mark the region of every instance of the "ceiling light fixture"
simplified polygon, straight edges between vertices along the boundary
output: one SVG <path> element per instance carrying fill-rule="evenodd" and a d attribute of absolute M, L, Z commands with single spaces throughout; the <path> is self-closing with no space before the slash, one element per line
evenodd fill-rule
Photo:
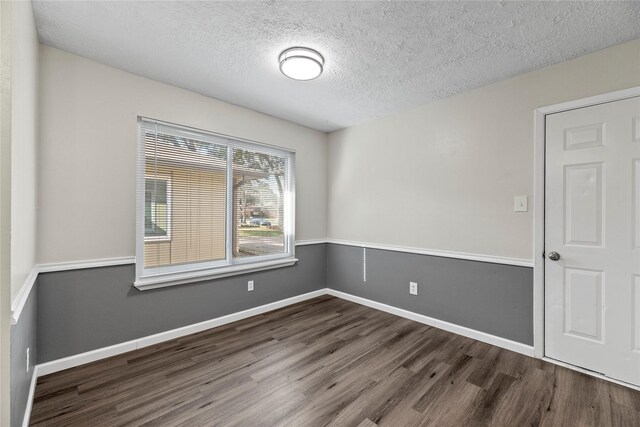
<path fill-rule="evenodd" d="M 283 51 L 279 56 L 280 70 L 284 75 L 292 79 L 302 81 L 315 79 L 323 73 L 324 59 L 320 53 L 312 49 L 303 47 L 293 47 Z"/>

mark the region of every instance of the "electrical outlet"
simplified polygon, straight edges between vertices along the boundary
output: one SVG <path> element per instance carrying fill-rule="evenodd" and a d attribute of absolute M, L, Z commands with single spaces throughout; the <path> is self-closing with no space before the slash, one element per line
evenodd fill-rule
<path fill-rule="evenodd" d="M 410 282 L 410 286 L 409 291 L 411 295 L 417 295 L 418 293 L 418 284 L 415 282 Z"/>
<path fill-rule="evenodd" d="M 254 281 L 252 280 L 250 281 L 248 281 L 248 291 L 253 291 L 254 289 Z"/>
<path fill-rule="evenodd" d="M 30 360 L 30 348 L 27 348 L 26 351 L 26 370 L 27 374 L 29 372 Z"/>

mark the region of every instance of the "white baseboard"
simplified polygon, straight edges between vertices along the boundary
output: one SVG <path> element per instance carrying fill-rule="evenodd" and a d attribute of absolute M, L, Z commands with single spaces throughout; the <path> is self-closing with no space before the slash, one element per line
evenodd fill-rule
<path fill-rule="evenodd" d="M 315 291 L 234 313 L 183 327 L 102 348 L 52 361 L 38 365 L 38 375 L 42 376 L 102 359 L 159 343 L 192 334 L 264 313 L 313 298 L 327 294 L 326 288 Z"/>
<path fill-rule="evenodd" d="M 533 347 L 528 345 L 517 342 L 486 333 L 444 321 L 399 308 L 332 289 L 328 289 L 328 294 L 334 296 L 379 310 L 383 311 L 418 322 L 451 332 L 522 354 L 533 357 L 534 351 Z"/>
<path fill-rule="evenodd" d="M 31 415 L 36 386 L 39 375 L 38 370 L 38 366 L 34 366 L 34 367 L 30 384 L 29 392 L 22 425 L 24 427 L 28 427 L 30 423 L 30 417 Z"/>
<path fill-rule="evenodd" d="M 41 376 L 78 366 L 134 350 L 195 333 L 250 317 L 323 295 L 327 294 L 399 316 L 448 331 L 529 356 L 533 356 L 533 347 L 493 335 L 440 320 L 399 308 L 331 289 L 326 288 L 301 295 L 198 323 L 106 347 L 67 357 L 38 365 L 37 373 Z"/>

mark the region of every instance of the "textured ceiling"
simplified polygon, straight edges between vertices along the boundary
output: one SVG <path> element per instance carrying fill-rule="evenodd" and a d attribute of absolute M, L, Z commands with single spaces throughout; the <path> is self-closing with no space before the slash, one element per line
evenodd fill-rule
<path fill-rule="evenodd" d="M 640 2 L 230 2 L 110 2 L 78 1 L 64 2 L 34 1 L 34 9 L 40 40 L 46 44 L 114 67 L 324 131 L 332 131 L 432 101 L 640 37 Z M 292 81 L 279 73 L 277 56 L 285 48 L 296 45 L 312 47 L 321 52 L 326 59 L 324 75 L 308 83 Z"/>

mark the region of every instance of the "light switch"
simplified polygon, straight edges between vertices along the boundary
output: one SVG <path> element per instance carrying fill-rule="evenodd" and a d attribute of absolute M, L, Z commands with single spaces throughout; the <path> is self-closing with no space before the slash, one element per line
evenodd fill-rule
<path fill-rule="evenodd" d="M 527 212 L 528 210 L 528 197 L 526 196 L 515 196 L 514 199 L 514 211 L 517 212 Z"/>

